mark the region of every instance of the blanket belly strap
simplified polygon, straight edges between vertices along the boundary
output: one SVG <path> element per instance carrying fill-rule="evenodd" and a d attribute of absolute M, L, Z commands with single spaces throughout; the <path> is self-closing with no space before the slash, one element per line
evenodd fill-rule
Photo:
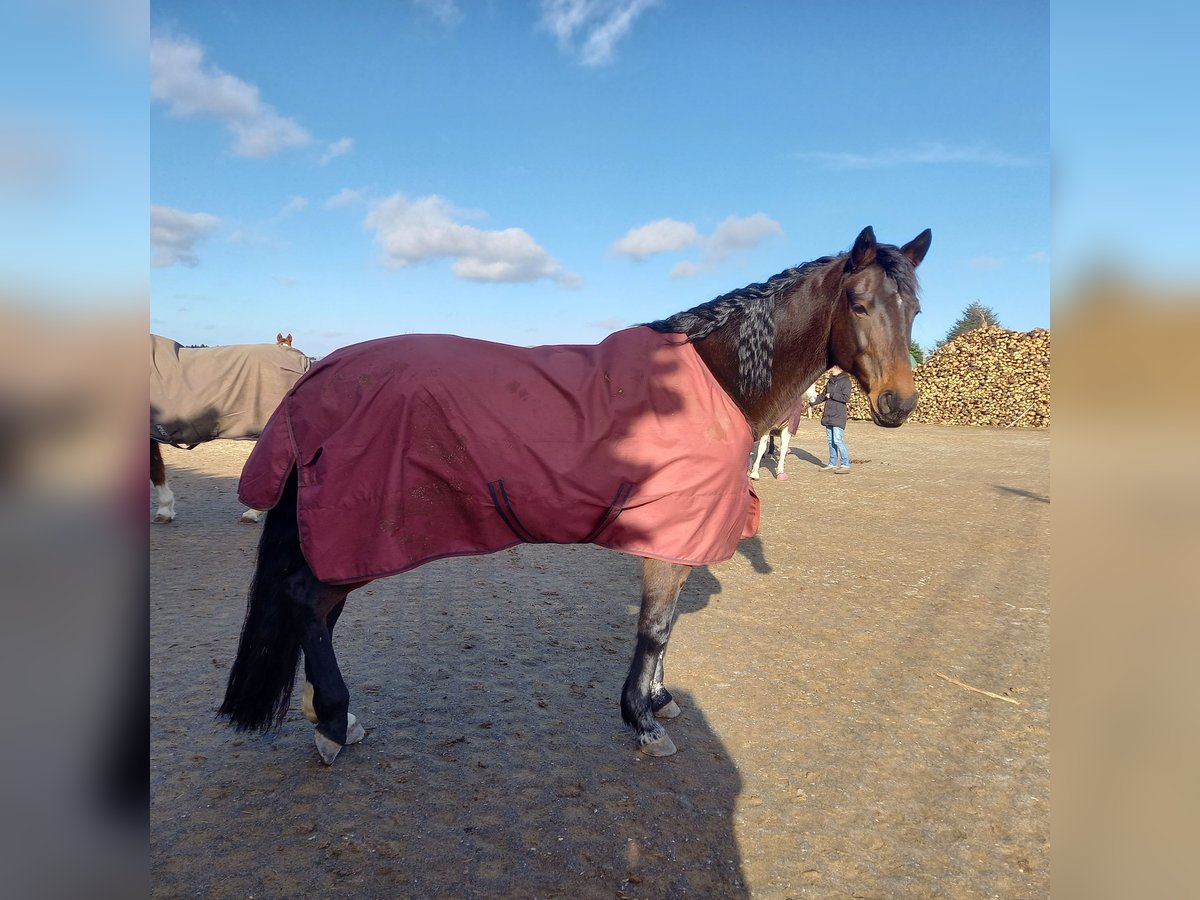
<path fill-rule="evenodd" d="M 536 537 L 521 522 L 516 513 L 505 489 L 503 479 L 487 483 L 488 489 L 494 508 L 504 523 L 520 541 L 527 543 L 575 543 L 584 544 L 591 543 L 602 533 L 616 521 L 633 493 L 634 487 L 631 483 L 621 482 L 611 503 L 601 516 L 594 528 L 583 537 L 575 540 L 550 540 Z"/>
<path fill-rule="evenodd" d="M 601 518 L 596 527 L 578 543 L 591 543 L 607 528 L 615 522 L 633 492 L 633 485 L 623 481 L 619 486 L 617 493 L 609 508 Z"/>
<path fill-rule="evenodd" d="M 516 516 L 503 485 L 502 479 L 487 483 L 494 507 L 504 523 L 521 542 L 532 543 L 540 543 L 544 542 L 533 537 Z"/>

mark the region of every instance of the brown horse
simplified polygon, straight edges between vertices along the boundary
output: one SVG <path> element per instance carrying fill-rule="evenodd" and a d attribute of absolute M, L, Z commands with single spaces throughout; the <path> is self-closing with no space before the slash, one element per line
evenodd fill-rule
<path fill-rule="evenodd" d="M 669 756 L 676 748 L 658 719 L 678 716 L 679 708 L 663 684 L 663 665 L 678 595 L 693 565 L 725 560 L 758 524 L 744 467 L 752 441 L 781 419 L 820 374 L 836 363 L 858 379 L 877 425 L 901 426 L 918 401 L 908 357 L 912 322 L 919 309 L 915 271 L 931 244 L 928 229 L 902 247 L 879 244 L 868 226 L 847 253 L 823 257 L 661 321 L 620 332 L 593 348 L 549 347 L 525 350 L 438 336 L 389 338 L 343 349 L 316 365 L 281 404 L 243 470 L 240 497 L 270 502 L 237 653 L 219 712 L 239 729 L 269 729 L 286 716 L 301 651 L 306 675 L 303 703 L 322 760 L 330 765 L 343 746 L 363 737 L 333 650 L 332 631 L 349 593 L 372 580 L 443 556 L 489 552 L 521 541 L 592 542 L 645 558 L 636 647 L 622 694 L 621 712 L 646 755 Z M 636 446 L 633 429 L 612 411 L 631 405 L 656 428 L 648 448 Z M 472 457 L 469 425 L 488 416 L 487 459 Z M 690 420 L 685 441 L 674 426 L 697 409 L 706 409 L 709 420 Z M 451 521 L 473 529 L 468 538 L 452 537 L 444 524 Z M 545 390 L 534 381 L 550 370 L 564 380 Z M 430 474 L 437 456 L 452 458 L 455 467 Z M 639 354 L 622 358 L 615 347 L 632 342 Z M 532 463 L 537 477 L 522 476 L 520 463 Z M 552 530 L 559 519 L 570 519 L 565 533 Z M 666 466 L 667 475 L 649 469 L 649 460 Z M 632 398 L 634 385 L 651 399 Z"/>
<path fill-rule="evenodd" d="M 175 498 L 167 479 L 166 469 L 159 444 L 166 443 L 188 449 L 214 439 L 256 439 L 280 400 L 312 363 L 310 359 L 292 347 L 293 335 L 278 333 L 274 344 L 186 348 L 171 340 L 151 335 L 151 357 L 150 476 L 156 509 L 152 521 L 161 525 L 175 519 Z M 241 514 L 241 522 L 257 523 L 262 512 L 249 508 Z"/>

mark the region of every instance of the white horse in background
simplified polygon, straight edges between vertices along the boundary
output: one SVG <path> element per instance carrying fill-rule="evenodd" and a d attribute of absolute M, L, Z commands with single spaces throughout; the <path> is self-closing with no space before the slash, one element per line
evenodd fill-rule
<path fill-rule="evenodd" d="M 788 476 L 784 469 L 790 442 L 790 438 L 801 416 L 811 418 L 813 407 L 817 400 L 817 388 L 815 383 L 807 388 L 797 405 L 777 427 L 771 429 L 761 437 L 758 443 L 754 460 L 748 472 L 748 478 L 758 481 L 760 465 L 773 436 L 778 435 L 780 443 L 777 467 L 775 476 L 777 480 L 787 480 Z"/>

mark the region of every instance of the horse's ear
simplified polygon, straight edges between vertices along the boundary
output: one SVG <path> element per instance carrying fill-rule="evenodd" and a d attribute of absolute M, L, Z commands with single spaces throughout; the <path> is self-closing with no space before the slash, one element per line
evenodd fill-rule
<path fill-rule="evenodd" d="M 282 333 L 277 333 L 277 343 L 281 345 L 284 341 L 284 339 Z"/>
<path fill-rule="evenodd" d="M 290 332 L 284 339 L 284 341 L 289 347 L 292 346 L 293 340 L 293 336 Z"/>
<path fill-rule="evenodd" d="M 856 271 L 874 262 L 877 243 L 872 226 L 867 226 L 859 234 L 852 248 L 850 256 L 850 270 Z"/>
<path fill-rule="evenodd" d="M 901 252 L 911 261 L 914 267 L 919 266 L 927 253 L 931 243 L 932 234 L 930 229 L 927 228 L 920 234 L 901 248 Z"/>

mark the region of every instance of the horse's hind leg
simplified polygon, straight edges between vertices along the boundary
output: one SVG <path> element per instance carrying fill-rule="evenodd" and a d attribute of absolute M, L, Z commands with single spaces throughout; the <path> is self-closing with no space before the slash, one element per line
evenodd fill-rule
<path fill-rule="evenodd" d="M 302 614 L 306 614 L 300 643 L 304 652 L 306 680 L 302 704 L 305 714 L 316 726 L 314 739 L 321 759 L 330 766 L 344 745 L 361 740 L 366 732 L 349 711 L 349 692 L 338 666 L 332 643 L 332 628 L 352 587 L 327 585 L 318 581 L 308 570 L 297 574 L 305 583 L 297 586 L 297 599 L 302 600 Z"/>
<path fill-rule="evenodd" d="M 641 751 L 649 755 L 666 756 L 675 752 L 675 746 L 655 716 L 655 706 L 665 710 L 673 701 L 661 682 L 661 665 L 669 639 L 678 595 L 690 572 L 690 567 L 646 558 L 643 563 L 643 593 L 638 625 L 638 639 L 633 660 L 622 692 L 621 707 L 623 720 L 636 731 Z M 656 689 L 655 685 L 656 674 L 660 678 Z"/>
<path fill-rule="evenodd" d="M 153 520 L 156 523 L 170 523 L 175 517 L 174 496 L 167 482 L 165 466 L 158 443 L 150 439 L 150 478 L 154 491 L 154 501 L 157 506 Z"/>
<path fill-rule="evenodd" d="M 305 682 L 302 694 L 302 701 L 301 705 L 304 716 L 314 725 L 318 724 L 319 719 L 314 706 L 314 682 L 313 663 L 306 654 L 304 663 L 305 673 Z M 325 622 L 331 641 L 336 622 L 344 608 L 345 599 L 335 605 L 325 618 Z"/>
<path fill-rule="evenodd" d="M 306 718 L 316 726 L 320 720 L 315 705 L 315 682 L 318 677 L 314 672 L 314 665 L 306 653 L 305 660 L 305 682 L 302 695 L 302 711 Z M 353 713 L 347 712 L 347 732 L 346 743 L 356 743 L 365 736 L 365 732 Z M 326 617 L 325 623 L 331 641 L 336 622 L 345 606 L 344 594 L 343 599 L 335 605 Z"/>

